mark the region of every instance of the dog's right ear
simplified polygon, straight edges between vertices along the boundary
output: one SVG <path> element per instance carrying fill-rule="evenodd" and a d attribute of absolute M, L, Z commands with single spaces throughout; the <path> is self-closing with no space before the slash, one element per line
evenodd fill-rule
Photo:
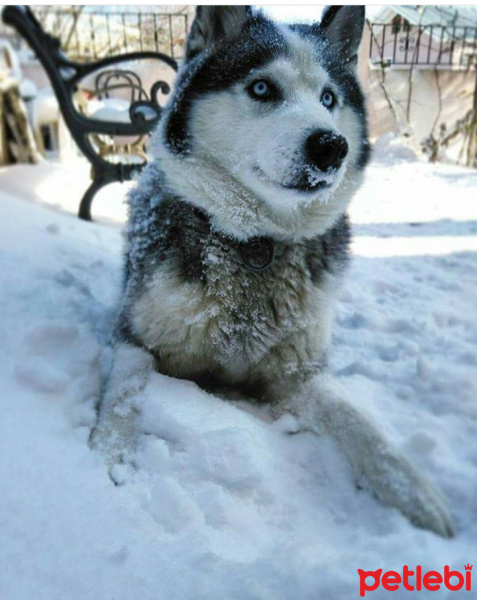
<path fill-rule="evenodd" d="M 328 6 L 324 9 L 320 26 L 330 43 L 349 65 L 353 67 L 356 65 L 358 58 L 358 51 L 365 23 L 365 6 L 349 5 Z"/>
<path fill-rule="evenodd" d="M 247 19 L 252 16 L 251 6 L 236 6 L 232 5 L 226 6 L 215 6 L 205 5 L 203 6 L 197 6 L 196 13 L 187 41 L 186 54 L 185 59 L 188 61 L 217 41 L 222 40 L 230 40 L 239 35 L 242 28 Z"/>

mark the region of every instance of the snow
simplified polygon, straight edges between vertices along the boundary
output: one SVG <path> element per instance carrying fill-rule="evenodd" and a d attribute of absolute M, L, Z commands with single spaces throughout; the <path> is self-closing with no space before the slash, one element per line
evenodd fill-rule
<path fill-rule="evenodd" d="M 382 144 L 381 160 L 372 162 L 365 184 L 353 203 L 354 257 L 339 303 L 334 331 L 333 370 L 354 401 L 443 489 L 457 524 L 458 536 L 449 541 L 413 527 L 396 511 L 383 507 L 364 490 L 355 489 L 350 467 L 327 435 L 293 434 L 297 426 L 291 415 L 273 423 L 266 411 L 242 399 L 222 400 L 199 390 L 194 384 L 154 374 L 140 398 L 145 435 L 133 467 L 117 466 L 113 477 L 122 484 L 114 487 L 100 456 L 88 449 L 87 441 L 94 418 L 101 370 L 108 363 L 107 338 L 120 283 L 124 186 L 107 187 L 95 207 L 100 223 L 84 223 L 73 217 L 88 180 L 86 164 L 17 166 L 0 169 L 0 331 L 2 340 L 0 446 L 0 599 L 7 600 L 226 599 L 343 599 L 360 597 L 357 569 L 402 571 L 403 564 L 442 571 L 445 563 L 462 572 L 464 564 L 472 563 L 477 541 L 477 326 L 475 301 L 477 289 L 477 172 L 421 162 L 393 142 Z M 469 594 L 441 590 L 437 598 L 464 598 Z M 387 597 L 380 587 L 371 598 Z"/>
<path fill-rule="evenodd" d="M 117 98 L 106 98 L 102 100 L 89 100 L 88 105 L 88 114 L 92 119 L 110 122 L 131 123 L 129 112 L 130 103 L 124 100 Z"/>

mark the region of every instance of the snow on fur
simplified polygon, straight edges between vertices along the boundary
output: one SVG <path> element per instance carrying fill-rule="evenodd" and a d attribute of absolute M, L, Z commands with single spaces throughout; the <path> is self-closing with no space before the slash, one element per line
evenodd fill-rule
<path fill-rule="evenodd" d="M 0 251 L 2 360 L 1 369 L 0 469 L 2 486 L 0 497 L 0 597 L 4 600 L 67 600 L 231 599 L 353 598 L 359 593 L 357 568 L 401 571 L 404 564 L 442 571 L 445 563 L 460 571 L 472 559 L 477 540 L 475 489 L 477 478 L 477 323 L 475 318 L 477 229 L 476 172 L 417 162 L 394 143 L 381 148 L 381 161 L 371 164 L 366 184 L 353 202 L 354 258 L 339 305 L 334 332 L 333 369 L 353 399 L 423 468 L 446 494 L 459 531 L 451 542 L 412 527 L 397 511 L 388 509 L 355 488 L 350 468 L 328 436 L 288 435 L 296 427 L 292 416 L 273 423 L 265 411 L 241 399 L 225 401 L 207 394 L 191 383 L 154 374 L 140 398 L 144 426 L 150 433 L 136 457 L 137 470 L 116 466 L 117 488 L 110 480 L 100 457 L 88 449 L 87 441 L 94 418 L 101 370 L 108 363 L 106 340 L 114 313 L 121 273 L 121 238 L 118 226 L 83 223 L 66 212 L 74 210 L 71 191 L 86 187 L 86 170 L 74 169 L 70 172 L 49 165 L 12 167 L 0 170 Z M 117 219 L 123 190 L 116 188 L 100 208 L 109 221 Z M 56 204 L 56 211 L 39 204 Z"/>

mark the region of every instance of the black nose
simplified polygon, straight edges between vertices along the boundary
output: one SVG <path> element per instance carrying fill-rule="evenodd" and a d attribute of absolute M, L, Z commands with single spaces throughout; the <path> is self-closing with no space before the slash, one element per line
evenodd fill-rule
<path fill-rule="evenodd" d="M 348 151 L 348 145 L 346 139 L 342 136 L 331 131 L 318 130 L 308 137 L 306 141 L 306 158 L 308 163 L 323 171 L 338 169 L 347 155 Z"/>

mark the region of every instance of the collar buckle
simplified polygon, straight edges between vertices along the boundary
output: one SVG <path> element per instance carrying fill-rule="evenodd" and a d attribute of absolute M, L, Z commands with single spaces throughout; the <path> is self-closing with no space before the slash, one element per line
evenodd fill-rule
<path fill-rule="evenodd" d="M 245 267 L 252 271 L 259 272 L 265 270 L 272 264 L 274 257 L 274 244 L 269 238 L 254 238 L 252 240 L 238 244 L 238 250 L 239 254 Z"/>

